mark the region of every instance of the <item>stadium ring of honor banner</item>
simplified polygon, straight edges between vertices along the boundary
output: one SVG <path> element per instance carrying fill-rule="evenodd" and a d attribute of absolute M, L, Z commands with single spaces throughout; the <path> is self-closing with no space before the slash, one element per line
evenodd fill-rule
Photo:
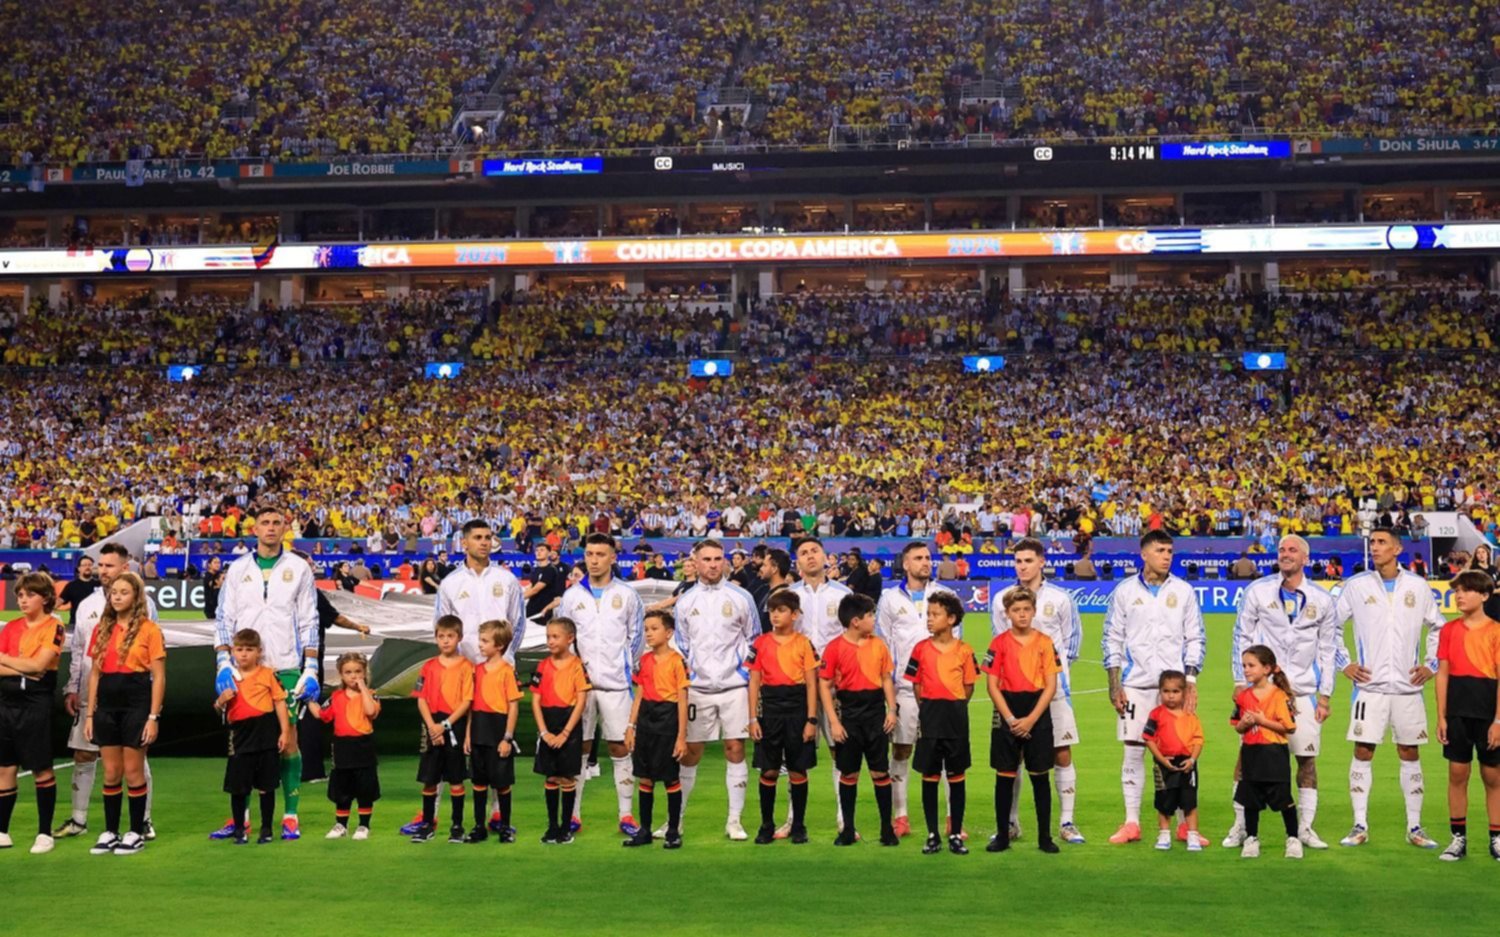
<path fill-rule="evenodd" d="M 239 246 L 139 247 L 93 250 L 42 249 L 0 251 L 0 277 L 34 276 L 171 275 L 175 274 L 501 268 L 543 268 L 565 266 L 648 266 L 912 260 L 997 260 L 1006 258 L 1277 254 L 1319 254 L 1500 249 L 1500 223 L 1269 227 L 1051 230 L 869 235 L 778 236 L 426 242 Z"/>

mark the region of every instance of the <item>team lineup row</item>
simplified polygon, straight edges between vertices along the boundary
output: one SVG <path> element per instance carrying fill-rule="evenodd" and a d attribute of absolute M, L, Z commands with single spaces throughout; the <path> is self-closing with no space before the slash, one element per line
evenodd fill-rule
<path fill-rule="evenodd" d="M 725 744 L 730 839 L 749 839 L 741 823 L 749 780 L 744 739 L 753 738 L 763 814 L 758 843 L 778 837 L 772 816 L 778 776 L 790 774 L 791 816 L 784 835 L 805 840 L 806 780 L 820 727 L 833 749 L 842 843 L 854 841 L 854 802 L 861 766 L 872 775 L 884 843 L 908 833 L 907 782 L 912 761 L 921 775 L 928 852 L 943 848 L 937 817 L 941 788 L 947 786 L 950 850 L 963 853 L 964 774 L 970 766 L 967 702 L 982 671 L 996 714 L 991 736 L 998 827 L 989 849 L 1007 849 L 1015 824 L 1019 770 L 1030 773 L 1043 849 L 1053 850 L 1049 771 L 1058 768 L 1059 838 L 1082 843 L 1072 812 L 1076 781 L 1069 670 L 1082 640 L 1078 614 L 1065 592 L 1043 581 L 1041 544 L 1017 546 L 1017 583 L 994 593 L 995 638 L 981 666 L 958 633 L 963 607 L 932 576 L 928 547 L 914 542 L 900 557 L 905 578 L 870 608 L 824 575 L 825 556 L 815 537 L 795 545 L 800 581 L 776 590 L 765 601 L 774 628 L 763 636 L 754 599 L 724 578 L 724 551 L 714 540 L 698 544 L 699 583 L 678 597 L 671 616 L 645 613 L 636 591 L 611 576 L 615 544 L 601 534 L 584 545 L 588 579 L 570 588 L 547 631 L 549 654 L 532 677 L 533 714 L 542 733 L 533 769 L 547 778 L 548 842 L 567 842 L 582 787 L 583 742 L 600 731 L 613 761 L 621 824 L 628 845 L 648 844 L 656 785 L 667 787 L 666 845 L 680 845 L 680 820 L 707 742 Z M 1449 763 L 1452 840 L 1444 859 L 1464 857 L 1468 767 L 1477 754 L 1487 794 L 1493 856 L 1500 827 L 1500 626 L 1483 616 L 1482 600 L 1494 587 L 1481 573 L 1454 582 L 1462 617 L 1444 626 L 1426 582 L 1399 569 L 1400 541 L 1379 530 L 1370 541 L 1374 570 L 1348 580 L 1335 598 L 1303 577 L 1308 545 L 1296 536 L 1282 540 L 1276 573 L 1249 588 L 1234 631 L 1235 725 L 1242 738 L 1235 826 L 1225 843 L 1257 856 L 1259 812 L 1268 807 L 1283 813 L 1289 857 L 1324 845 L 1312 828 L 1317 804 L 1315 761 L 1338 669 L 1354 683 L 1351 847 L 1367 841 L 1371 758 L 1389 732 L 1399 750 L 1409 843 L 1435 848 L 1421 826 L 1422 782 L 1416 747 L 1429 739 L 1422 686 L 1436 676 L 1440 737 Z M 283 838 L 299 837 L 293 724 L 303 707 L 334 726 L 334 775 L 328 788 L 341 820 L 329 836 L 342 835 L 357 801 L 362 839 L 378 792 L 372 732 L 378 708 L 356 659 L 340 660 L 341 687 L 320 707 L 311 568 L 280 547 L 285 515 L 266 507 L 255 517 L 259 548 L 230 566 L 219 608 L 219 699 L 234 736 L 225 787 L 232 796 L 232 820 L 218 835 L 245 840 L 250 791 L 261 794 L 261 838 L 268 841 L 278 773 L 284 796 Z M 477 520 L 462 532 L 467 561 L 444 580 L 436 603 L 438 654 L 423 670 L 417 704 L 427 728 L 421 758 L 423 817 L 405 829 L 421 840 L 435 833 L 437 785 L 450 784 L 453 839 L 510 838 L 518 690 L 512 665 L 522 626 L 519 582 L 490 559 L 494 532 Z M 1196 826 L 1197 676 L 1204 663 L 1205 634 L 1194 591 L 1171 574 L 1172 538 L 1157 531 L 1142 537 L 1143 573 L 1115 590 L 1105 617 L 1103 653 L 1122 743 L 1125 821 L 1110 842 L 1139 840 L 1146 754 L 1153 756 L 1160 848 L 1171 848 L 1170 816 L 1180 811 L 1189 850 L 1203 848 Z M 108 583 L 109 607 L 77 620 L 72 688 L 87 685 L 81 743 L 102 749 L 106 830 L 93 851 L 130 854 L 142 848 L 149 832 L 147 749 L 154 737 L 162 684 L 160 639 L 134 577 L 115 574 Z M 33 851 L 48 851 L 55 778 L 36 767 L 36 729 L 48 672 L 65 636 L 44 605 L 51 594 L 21 583 L 22 611 L 0 639 L 5 718 L 0 747 L 0 816 L 8 830 L 17 765 L 36 771 L 41 833 Z M 475 829 L 463 833 L 463 782 L 473 778 Z M 122 787 L 129 786 L 131 830 L 120 837 Z M 1352 619 L 1356 654 L 1348 659 L 1341 631 Z M 498 810 L 484 822 L 493 788 Z"/>

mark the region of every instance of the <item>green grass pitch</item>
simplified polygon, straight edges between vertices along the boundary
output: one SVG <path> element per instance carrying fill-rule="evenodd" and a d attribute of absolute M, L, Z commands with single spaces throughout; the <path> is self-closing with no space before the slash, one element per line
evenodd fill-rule
<path fill-rule="evenodd" d="M 1466 862 L 1451 865 L 1405 844 L 1395 752 L 1382 746 L 1371 805 L 1372 843 L 1358 850 L 1335 845 L 1348 828 L 1348 684 L 1340 680 L 1332 718 L 1325 728 L 1319 830 L 1334 847 L 1295 863 L 1280 858 L 1279 818 L 1264 816 L 1266 852 L 1253 863 L 1217 845 L 1231 819 L 1229 792 L 1237 740 L 1227 724 L 1229 683 L 1226 655 L 1232 616 L 1209 616 L 1209 656 L 1200 711 L 1209 737 L 1201 768 L 1203 830 L 1213 843 L 1203 854 L 1156 853 L 1148 842 L 1119 847 L 1104 842 L 1121 820 L 1120 753 L 1097 659 L 1100 616 L 1087 616 L 1083 659 L 1074 669 L 1075 704 L 1080 724 L 1078 822 L 1090 841 L 1048 857 L 1036 851 L 1029 790 L 1022 797 L 1025 840 L 1007 855 L 991 856 L 981 848 L 993 825 L 992 774 L 987 767 L 990 705 L 980 687 L 971 709 L 976 765 L 969 778 L 970 856 L 921 855 L 918 835 L 889 850 L 868 841 L 850 849 L 834 849 L 834 808 L 826 750 L 812 779 L 809 818 L 813 841 L 804 846 L 729 843 L 722 834 L 726 798 L 720 754 L 711 746 L 686 817 L 684 850 L 621 850 L 609 773 L 586 787 L 585 828 L 573 846 L 542 847 L 542 790 L 525 759 L 514 799 L 520 839 L 515 845 L 411 844 L 395 831 L 419 806 L 414 757 L 385 756 L 373 838 L 365 843 L 323 840 L 333 813 L 322 785 L 303 787 L 303 841 L 237 848 L 205 838 L 227 815 L 220 759 L 175 757 L 168 743 L 154 757 L 158 841 L 134 858 L 90 857 L 86 842 L 64 841 L 47 857 L 26 854 L 34 817 L 31 784 L 23 779 L 14 825 L 18 847 L 0 854 L 0 878 L 19 905 L 10 916 L 57 934 L 88 932 L 129 921 L 170 934 L 239 932 L 388 934 L 495 933 L 765 934 L 878 932 L 1091 934 L 1182 933 L 1413 934 L 1440 927 L 1446 933 L 1493 933 L 1479 913 L 1500 893 L 1500 869 L 1477 840 Z M 1446 766 L 1435 743 L 1424 748 L 1427 829 L 1447 842 Z M 876 825 L 867 778 L 861 788 L 860 819 L 867 838 Z M 981 649 L 989 638 L 986 618 L 970 615 L 969 638 Z M 1471 826 L 1485 829 L 1477 775 L 1471 795 Z M 752 789 L 744 821 L 753 832 L 759 807 Z M 61 772 L 59 816 L 66 816 L 68 771 Z M 913 784 L 912 813 L 921 828 L 919 787 Z M 90 829 L 103 821 L 96 790 Z"/>

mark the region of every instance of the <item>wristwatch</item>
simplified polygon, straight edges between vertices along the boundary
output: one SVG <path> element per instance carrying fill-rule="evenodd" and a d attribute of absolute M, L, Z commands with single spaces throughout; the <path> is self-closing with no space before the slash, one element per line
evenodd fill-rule
<path fill-rule="evenodd" d="M 159 714 L 152 713 L 147 716 L 148 720 L 154 722 L 159 721 Z"/>
<path fill-rule="evenodd" d="M 807 724 L 816 726 L 818 724 L 818 720 L 816 716 L 807 718 Z"/>
<path fill-rule="evenodd" d="M 451 730 L 452 726 L 449 720 L 445 718 L 441 724 L 443 728 L 447 730 Z"/>

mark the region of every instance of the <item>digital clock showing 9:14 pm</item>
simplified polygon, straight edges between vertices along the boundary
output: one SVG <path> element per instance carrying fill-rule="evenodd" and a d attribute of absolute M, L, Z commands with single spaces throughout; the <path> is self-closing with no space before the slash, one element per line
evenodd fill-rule
<path fill-rule="evenodd" d="M 1131 145 L 1113 145 L 1109 147 L 1109 158 L 1113 161 L 1131 161 L 1154 160 L 1158 158 L 1156 145 L 1136 144 Z"/>

